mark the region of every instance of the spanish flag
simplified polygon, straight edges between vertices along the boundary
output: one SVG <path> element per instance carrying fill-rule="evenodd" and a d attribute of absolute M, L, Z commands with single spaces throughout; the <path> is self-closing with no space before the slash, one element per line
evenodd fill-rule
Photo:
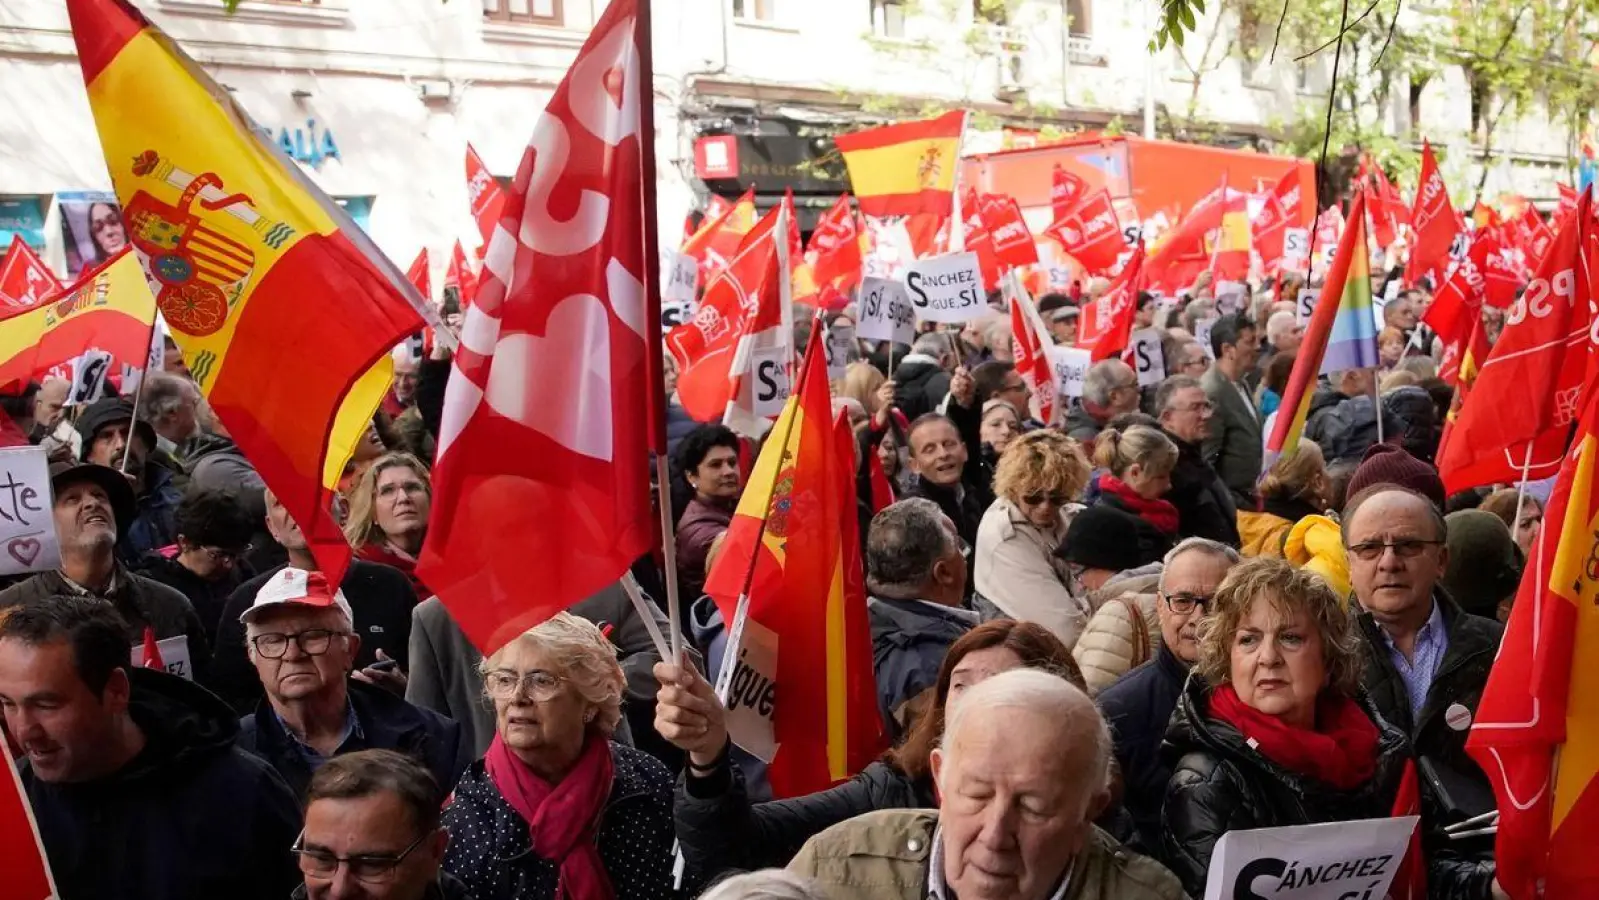
<path fill-rule="evenodd" d="M 932 119 L 888 125 L 835 137 L 835 145 L 844 158 L 861 213 L 875 217 L 926 215 L 948 217 L 952 209 L 961 141 L 966 121 L 966 111 L 954 111 Z"/>
<path fill-rule="evenodd" d="M 776 797 L 792 797 L 823 790 L 863 769 L 883 748 L 883 725 L 876 698 L 872 648 L 857 533 L 853 434 L 835 430 L 821 328 L 813 327 L 794 391 L 771 431 L 751 475 L 706 586 L 733 635 L 742 636 L 727 699 L 731 734 L 760 756 L 739 723 L 762 717 L 766 745 L 777 744 L 768 772 Z M 741 608 L 747 616 L 746 628 L 735 625 Z M 754 686 L 764 682 L 775 688 L 770 694 Z"/>
<path fill-rule="evenodd" d="M 112 356 L 111 372 L 119 372 L 124 365 L 142 369 L 146 366 L 155 316 L 155 303 L 137 260 L 126 249 L 43 304 L 0 321 L 0 386 L 35 380 L 51 368 L 66 364 L 93 348 Z"/>
<path fill-rule="evenodd" d="M 132 246 L 151 283 L 156 301 L 198 386 L 270 488 L 299 523 L 328 579 L 338 582 L 351 551 L 331 513 L 333 494 L 329 487 L 390 384 L 389 350 L 423 325 L 422 300 L 350 220 L 289 161 L 254 132 L 246 115 L 219 86 L 126 0 L 68 0 L 67 5 L 92 110 Z"/>

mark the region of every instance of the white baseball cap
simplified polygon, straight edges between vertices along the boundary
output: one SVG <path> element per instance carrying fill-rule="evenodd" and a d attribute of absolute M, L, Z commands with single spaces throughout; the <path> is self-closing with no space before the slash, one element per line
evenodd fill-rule
<path fill-rule="evenodd" d="M 271 577 L 258 591 L 253 604 L 240 615 L 239 622 L 248 623 L 262 610 L 282 605 L 297 605 L 312 608 L 338 608 L 353 624 L 353 615 L 350 605 L 341 590 L 331 589 L 324 575 L 320 572 L 298 569 L 291 566 L 283 569 Z"/>

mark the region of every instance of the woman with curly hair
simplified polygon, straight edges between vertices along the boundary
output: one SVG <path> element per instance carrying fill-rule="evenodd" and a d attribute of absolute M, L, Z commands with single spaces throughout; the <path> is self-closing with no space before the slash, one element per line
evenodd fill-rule
<path fill-rule="evenodd" d="M 1076 503 L 1089 479 L 1090 467 L 1078 442 L 1054 430 L 1039 430 L 1014 439 L 1000 457 L 993 482 L 997 498 L 980 520 L 973 562 L 976 606 L 987 620 L 1001 616 L 1043 624 L 1070 648 L 1077 638 L 1092 612 L 1080 588 L 1071 583 L 1069 565 L 1054 554 L 1065 536 L 1072 515 L 1081 507 Z"/>
<path fill-rule="evenodd" d="M 1404 732 L 1384 721 L 1361 689 L 1362 640 L 1355 624 L 1322 578 L 1277 559 L 1257 558 L 1234 567 L 1218 588 L 1199 635 L 1199 659 L 1167 730 L 1165 755 L 1178 760 L 1164 798 L 1160 859 L 1179 877 L 1190 896 L 1204 896 L 1214 846 L 1227 831 L 1389 817 L 1410 749 Z"/>
<path fill-rule="evenodd" d="M 344 531 L 358 558 L 398 568 L 410 578 L 420 598 L 433 594 L 416 576 L 417 557 L 426 536 L 431 507 L 431 487 L 427 468 L 419 459 L 407 453 L 389 453 L 377 459 L 363 474 L 349 497 L 350 509 Z"/>

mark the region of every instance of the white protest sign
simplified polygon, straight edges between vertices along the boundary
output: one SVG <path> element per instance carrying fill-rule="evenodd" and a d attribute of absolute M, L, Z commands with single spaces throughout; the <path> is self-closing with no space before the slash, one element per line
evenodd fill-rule
<path fill-rule="evenodd" d="M 885 219 L 868 215 L 865 219 L 872 245 L 863 259 L 863 275 L 870 277 L 897 278 L 902 275 L 906 266 L 915 256 L 910 236 L 902 218 Z"/>
<path fill-rule="evenodd" d="M 1163 353 L 1162 332 L 1160 328 L 1150 328 L 1132 333 L 1130 347 L 1133 365 L 1137 374 L 1138 386 L 1143 387 L 1159 384 L 1165 377 L 1165 366 Z"/>
<path fill-rule="evenodd" d="M 71 384 L 72 388 L 65 405 L 71 407 L 91 404 L 101 398 L 104 392 L 105 384 L 113 359 L 110 353 L 96 349 L 90 349 L 72 360 Z"/>
<path fill-rule="evenodd" d="M 925 321 L 948 323 L 965 323 L 988 311 L 977 255 L 968 251 L 917 260 L 908 266 L 905 277 L 907 294 L 918 318 Z"/>
<path fill-rule="evenodd" d="M 742 597 L 735 613 L 734 626 L 729 632 L 726 654 L 718 674 L 716 693 L 726 709 L 726 725 L 730 739 L 741 748 L 767 763 L 772 762 L 778 748 L 775 736 L 775 711 L 778 638 L 775 633 L 748 617 L 748 597 Z"/>
<path fill-rule="evenodd" d="M 790 381 L 789 364 L 791 353 L 788 347 L 758 348 L 751 353 L 751 372 L 753 376 L 753 414 L 758 417 L 774 417 L 781 413 L 790 393 Z"/>
<path fill-rule="evenodd" d="M 1214 353 L 1211 341 L 1211 332 L 1215 324 L 1219 319 L 1218 315 L 1199 319 L 1195 323 L 1194 335 L 1203 348 L 1207 356 L 1214 360 Z"/>
<path fill-rule="evenodd" d="M 1306 228 L 1285 228 L 1284 233 L 1282 261 L 1286 264 L 1302 265 L 1309 259 L 1310 251 L 1310 230 Z"/>
<path fill-rule="evenodd" d="M 37 446 L 0 448 L 0 548 L 0 574 L 7 575 L 57 569 L 61 563 L 59 544 L 54 525 L 48 458 L 45 448 Z"/>
<path fill-rule="evenodd" d="M 661 324 L 664 332 L 690 321 L 693 314 L 698 274 L 698 263 L 692 256 L 668 251 L 662 270 L 662 293 Z"/>
<path fill-rule="evenodd" d="M 1386 896 L 1419 818 L 1406 817 L 1226 832 L 1214 848 L 1203 900 L 1381 900 Z"/>
<path fill-rule="evenodd" d="M 1241 282 L 1231 281 L 1221 281 L 1216 284 L 1215 289 L 1216 307 L 1222 314 L 1237 313 L 1245 309 L 1249 293 L 1248 285 Z"/>
<path fill-rule="evenodd" d="M 829 326 L 824 336 L 823 346 L 826 357 L 829 381 L 843 378 L 856 341 L 856 329 L 852 326 L 844 325 Z"/>
<path fill-rule="evenodd" d="M 187 635 L 178 635 L 157 641 L 156 646 L 167 673 L 179 676 L 192 681 L 193 673 Z M 132 646 L 131 663 L 136 667 L 144 665 L 144 645 L 140 643 Z"/>
<path fill-rule="evenodd" d="M 1320 289 L 1312 288 L 1303 288 L 1299 290 L 1296 302 L 1296 322 L 1303 325 L 1308 322 L 1313 314 L 1315 306 L 1319 298 Z"/>
<path fill-rule="evenodd" d="M 1051 360 L 1055 370 L 1056 380 L 1062 394 L 1069 397 L 1081 397 L 1083 393 L 1083 383 L 1087 370 L 1092 365 L 1091 350 L 1057 345 L 1050 348 Z"/>
<path fill-rule="evenodd" d="M 891 279 L 866 276 L 862 281 L 857 331 L 860 338 L 904 344 L 912 343 L 915 335 L 915 313 L 906 294 L 903 283 Z"/>

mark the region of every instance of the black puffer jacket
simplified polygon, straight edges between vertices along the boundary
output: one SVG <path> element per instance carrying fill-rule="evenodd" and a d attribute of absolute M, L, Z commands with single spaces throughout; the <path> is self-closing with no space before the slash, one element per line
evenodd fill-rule
<path fill-rule="evenodd" d="M 1241 543 L 1236 520 L 1236 506 L 1231 494 L 1209 462 L 1204 458 L 1201 444 L 1185 442 L 1167 430 L 1166 434 L 1179 448 L 1178 460 L 1171 474 L 1171 487 L 1165 498 L 1178 508 L 1179 519 L 1178 538 L 1203 537 L 1238 548 Z"/>
<path fill-rule="evenodd" d="M 1371 396 L 1364 395 L 1351 397 L 1333 389 L 1323 389 L 1313 396 L 1304 431 L 1305 438 L 1315 441 L 1322 450 L 1328 464 L 1347 459 L 1360 460 L 1366 450 L 1378 442 L 1377 408 Z M 1385 438 L 1396 437 L 1405 429 L 1401 420 L 1385 411 L 1382 431 Z"/>
<path fill-rule="evenodd" d="M 1412 713 L 1406 684 L 1390 659 L 1387 641 L 1369 612 L 1356 616 L 1363 634 L 1364 686 L 1382 715 L 1408 734 L 1421 773 L 1425 850 L 1428 860 L 1429 896 L 1437 900 L 1488 900 L 1494 872 L 1492 837 L 1451 841 L 1441 832 L 1444 826 L 1495 807 L 1488 777 L 1464 749 L 1470 729 L 1455 730 L 1446 723 L 1446 713 L 1454 706 L 1465 707 L 1474 717 L 1505 628 L 1497 621 L 1467 614 L 1439 587 L 1433 595 L 1441 610 L 1449 642 L 1419 716 Z M 1437 787 L 1441 784 L 1456 795 L 1446 802 Z"/>
<path fill-rule="evenodd" d="M 1361 699 L 1362 706 L 1380 730 L 1377 766 L 1373 779 L 1353 791 L 1344 791 L 1281 767 L 1248 746 L 1233 726 L 1208 717 L 1209 689 L 1197 676 L 1190 679 L 1173 715 L 1162 753 L 1175 766 L 1166 792 L 1159 859 L 1178 876 L 1189 896 L 1203 896 L 1214 846 L 1227 831 L 1389 817 L 1408 754 L 1408 744 L 1402 731 L 1384 720 L 1369 700 Z"/>
<path fill-rule="evenodd" d="M 755 804 L 749 802 L 742 773 L 725 759 L 718 769 L 707 778 L 691 778 L 687 772 L 678 778 L 674 806 L 676 832 L 688 866 L 710 882 L 725 872 L 785 866 L 809 838 L 840 822 L 874 810 L 937 807 L 932 782 L 917 783 L 900 770 L 882 761 L 874 762 L 851 779 L 825 791 L 801 797 Z"/>
<path fill-rule="evenodd" d="M 952 376 L 938 365 L 937 361 L 921 354 L 913 353 L 901 358 L 892 375 L 895 385 L 894 405 L 912 422 L 921 415 L 935 411 L 948 393 Z"/>

